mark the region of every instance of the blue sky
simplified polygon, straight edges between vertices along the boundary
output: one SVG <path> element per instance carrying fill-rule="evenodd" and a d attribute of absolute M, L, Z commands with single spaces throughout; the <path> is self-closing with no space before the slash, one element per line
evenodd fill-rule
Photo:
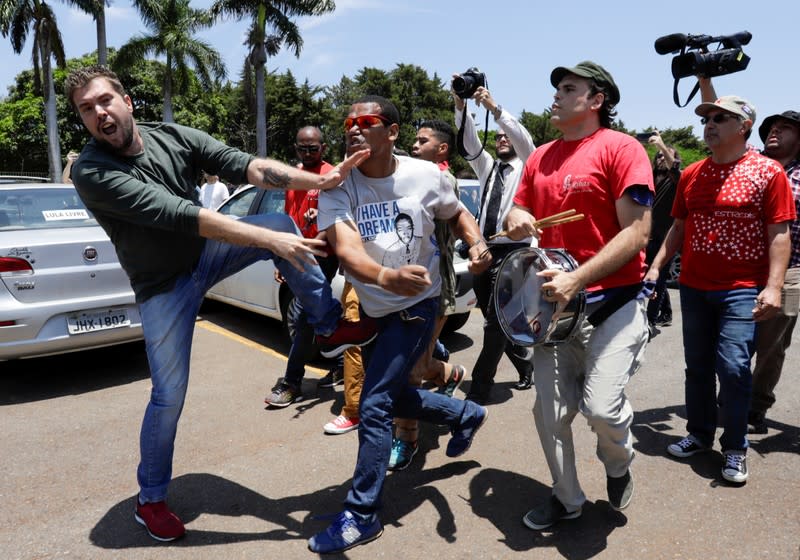
<path fill-rule="evenodd" d="M 305 43 L 299 59 L 285 52 L 268 61 L 269 71 L 291 70 L 299 82 L 308 79 L 312 85 L 329 86 L 367 66 L 390 70 L 399 62 L 416 64 L 448 81 L 453 73 L 475 65 L 487 74 L 489 88 L 496 100 L 517 115 L 524 109 L 538 113 L 551 104 L 553 91 L 548 76 L 554 67 L 591 59 L 605 66 L 613 75 L 621 91 L 619 117 L 629 129 L 694 126 L 695 134 L 700 134 L 699 118 L 693 114 L 694 101 L 686 108 L 677 108 L 672 101 L 671 55 L 658 55 L 652 46 L 657 37 L 672 33 L 720 35 L 749 30 L 754 38 L 743 50 L 752 60 L 745 71 L 714 79 L 718 94 L 736 94 L 747 98 L 757 107 L 759 123 L 766 116 L 789 109 L 800 110 L 800 78 L 795 67 L 800 2 L 761 3 L 730 0 L 724 3 L 674 0 L 670 2 L 531 2 L 527 1 L 477 2 L 470 0 L 336 0 L 337 10 L 332 14 L 300 22 Z M 50 0 L 59 20 L 68 57 L 80 56 L 97 48 L 93 20 L 55 0 Z M 247 22 L 223 21 L 202 35 L 222 53 L 231 76 L 236 77 L 247 50 L 242 45 Z M 107 14 L 109 46 L 118 47 L 144 28 L 128 1 L 113 0 Z M 13 53 L 8 39 L 0 39 L 0 95 L 4 95 L 17 73 L 31 66 L 30 39 L 21 56 Z M 694 80 L 684 78 L 680 85 L 681 102 L 685 100 Z M 207 7 L 211 0 L 193 0 L 193 7 Z"/>

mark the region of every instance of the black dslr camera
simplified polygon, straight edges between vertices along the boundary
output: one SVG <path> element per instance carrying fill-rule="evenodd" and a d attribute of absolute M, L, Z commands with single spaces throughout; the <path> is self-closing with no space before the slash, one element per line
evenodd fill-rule
<path fill-rule="evenodd" d="M 453 90 L 460 98 L 465 100 L 472 97 L 478 87 L 486 87 L 486 75 L 473 66 L 463 73 L 453 78 L 452 83 Z"/>
<path fill-rule="evenodd" d="M 681 52 L 672 59 L 672 74 L 675 80 L 691 76 L 700 76 L 709 78 L 733 73 L 744 70 L 748 65 L 750 58 L 742 51 L 741 46 L 749 43 L 752 37 L 751 33 L 743 31 L 731 35 L 721 36 L 673 34 L 658 38 L 655 42 L 655 50 L 660 54 Z M 719 49 L 709 52 L 707 47 L 712 43 L 720 43 Z"/>

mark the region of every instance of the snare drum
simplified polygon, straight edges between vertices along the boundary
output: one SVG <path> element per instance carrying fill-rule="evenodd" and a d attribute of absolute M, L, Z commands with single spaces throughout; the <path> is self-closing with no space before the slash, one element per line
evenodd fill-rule
<path fill-rule="evenodd" d="M 540 271 L 554 269 L 570 272 L 578 267 L 577 263 L 565 249 L 544 249 L 529 247 L 510 252 L 503 260 L 498 269 L 494 289 L 494 302 L 499 323 L 504 334 L 512 343 L 523 346 L 531 346 L 543 344 L 556 344 L 567 341 L 577 330 L 584 318 L 586 303 L 585 291 L 581 291 L 561 312 L 556 315 L 557 304 L 543 300 L 541 287 L 548 279 L 536 275 Z"/>

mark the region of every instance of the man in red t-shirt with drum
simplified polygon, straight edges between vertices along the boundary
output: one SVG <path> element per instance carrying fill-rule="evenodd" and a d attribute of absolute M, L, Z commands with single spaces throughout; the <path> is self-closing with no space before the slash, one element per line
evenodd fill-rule
<path fill-rule="evenodd" d="M 718 410 L 723 431 L 719 441 L 725 460 L 721 473 L 723 478 L 736 484 L 747 481 L 747 421 L 752 389 L 751 359 L 754 351 L 756 323 L 774 316 L 781 306 L 781 290 L 790 253 L 789 225 L 796 215 L 792 193 L 786 174 L 779 163 L 748 148 L 747 141 L 756 118 L 755 108 L 746 100 L 736 96 L 724 96 L 713 102 L 703 102 L 695 110 L 704 126 L 704 138 L 712 155 L 686 168 L 681 176 L 672 212 L 675 220 L 647 275 L 647 279 L 657 279 L 659 267 L 679 249 L 681 253 L 680 293 L 683 322 L 683 341 L 686 366 L 685 393 L 688 435 L 666 449 L 671 455 L 684 458 L 712 449 L 718 422 Z M 719 395 L 717 399 L 715 374 L 719 381 Z"/>
<path fill-rule="evenodd" d="M 546 302 L 555 302 L 561 310 L 585 289 L 586 295 L 585 315 L 577 320 L 575 332 L 557 344 L 538 346 L 534 353 L 534 382 L 537 392 L 534 408 L 535 423 L 554 483 L 552 497 L 527 513 L 522 520 L 530 529 L 541 530 L 559 521 L 579 517 L 586 498 L 577 479 L 571 422 L 580 410 L 597 436 L 597 454 L 605 466 L 609 504 L 617 511 L 627 507 L 634 491 L 630 468 L 633 456 L 631 428 L 634 410 L 624 394 L 626 383 L 641 363 L 648 338 L 645 297 L 642 281 L 645 271 L 644 250 L 648 242 L 654 193 L 653 177 L 648 157 L 640 143 L 634 138 L 610 129 L 620 95 L 612 76 L 599 64 L 587 60 L 572 68 L 556 67 L 549 78 L 555 90 L 551 121 L 563 137 L 540 147 L 529 157 L 505 227 L 511 240 L 536 235 L 542 248 L 565 248 L 579 265 L 572 270 L 542 270 L 537 276 L 547 279 L 540 287 Z M 540 231 L 534 221 L 573 209 L 585 215 L 585 219 Z"/>

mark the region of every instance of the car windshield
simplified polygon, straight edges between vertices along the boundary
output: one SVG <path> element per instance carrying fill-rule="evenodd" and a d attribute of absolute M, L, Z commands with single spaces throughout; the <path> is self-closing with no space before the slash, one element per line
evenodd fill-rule
<path fill-rule="evenodd" d="M 479 198 L 480 184 L 476 181 L 471 181 L 461 180 L 459 183 L 460 198 L 462 202 L 472 214 L 474 216 L 478 214 L 479 204 L 478 196 Z"/>
<path fill-rule="evenodd" d="M 0 231 L 11 230 L 64 228 L 71 227 L 90 227 L 98 225 L 91 213 L 84 205 L 74 188 L 54 187 L 43 187 L 33 188 L 21 186 L 17 188 L 8 188 L 0 189 Z"/>

